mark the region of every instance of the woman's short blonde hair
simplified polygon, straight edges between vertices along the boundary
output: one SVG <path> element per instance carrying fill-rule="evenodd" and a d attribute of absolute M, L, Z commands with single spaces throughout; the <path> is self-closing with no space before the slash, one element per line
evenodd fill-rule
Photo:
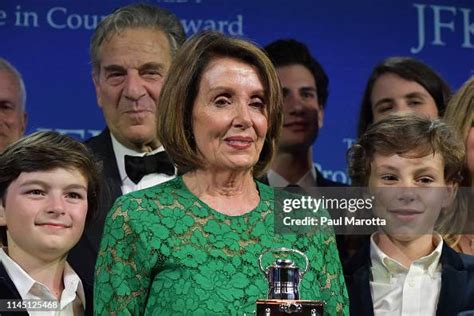
<path fill-rule="evenodd" d="M 444 118 L 445 122 L 453 128 L 458 134 L 465 144 L 471 127 L 474 127 L 474 77 L 471 77 L 451 98 L 447 106 Z M 469 217 L 468 213 L 470 212 L 469 205 L 469 194 L 464 194 L 456 200 L 451 209 L 456 210 L 456 216 L 447 216 L 439 225 L 438 230 L 451 248 L 458 250 L 458 244 L 461 238 L 463 232 L 470 233 L 469 231 L 465 231 L 465 226 L 469 227 L 469 223 L 467 223 Z M 473 180 L 467 166 L 467 161 L 465 161 L 462 173 L 463 178 L 462 185 L 468 187 L 472 185 Z"/>
<path fill-rule="evenodd" d="M 446 109 L 444 119 L 448 125 L 450 125 L 453 129 L 457 131 L 461 139 L 466 143 L 466 142 L 470 128 L 474 126 L 474 77 L 471 77 L 451 98 Z M 463 185 L 471 186 L 472 179 L 470 178 L 471 173 L 466 166 L 463 175 L 464 178 Z"/>
<path fill-rule="evenodd" d="M 182 173 L 203 167 L 205 163 L 198 154 L 192 128 L 192 116 L 193 106 L 199 90 L 201 77 L 207 66 L 213 60 L 220 57 L 228 57 L 237 59 L 256 68 L 265 92 L 265 101 L 268 118 L 268 129 L 262 151 L 258 161 L 253 170 L 253 176 L 258 177 L 265 173 L 273 157 L 279 137 L 283 118 L 282 109 L 282 95 L 281 88 L 276 71 L 270 60 L 262 50 L 248 41 L 227 36 L 217 32 L 210 31 L 198 34 L 186 41 L 175 58 L 161 92 L 157 114 L 158 128 L 158 136 L 166 151 Z"/>

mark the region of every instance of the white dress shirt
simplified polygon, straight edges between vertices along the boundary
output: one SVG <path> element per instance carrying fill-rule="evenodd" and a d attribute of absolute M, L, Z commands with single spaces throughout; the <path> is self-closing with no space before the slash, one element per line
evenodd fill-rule
<path fill-rule="evenodd" d="M 434 235 L 434 240 L 437 245 L 433 252 L 426 256 L 414 261 L 408 268 L 397 261 L 387 256 L 374 242 L 374 233 L 371 237 L 370 248 L 372 281 L 370 283 L 374 312 L 374 316 L 395 316 L 399 315 L 404 316 L 421 316 L 436 315 L 436 311 L 441 287 L 441 265 L 439 261 L 441 255 L 443 244 L 443 240 L 439 234 Z"/>
<path fill-rule="evenodd" d="M 82 315 L 86 306 L 84 290 L 82 283 L 79 277 L 66 261 L 65 268 L 63 274 L 64 289 L 59 300 L 59 306 L 58 310 L 52 311 L 28 311 L 29 315 L 36 316 L 41 316 L 45 315 L 50 316 Z M 0 249 L 0 260 L 9 276 L 23 300 L 57 300 L 46 285 L 36 281 L 32 278 L 15 262 L 7 255 L 3 249 Z"/>
<path fill-rule="evenodd" d="M 303 188 L 313 187 L 317 186 L 317 175 L 313 166 L 309 171 L 300 178 L 295 184 Z M 267 174 L 267 178 L 268 180 L 269 186 L 274 187 L 280 187 L 280 188 L 288 186 L 290 183 L 284 178 L 276 172 L 274 170 L 270 169 Z"/>
<path fill-rule="evenodd" d="M 159 173 L 145 175 L 138 184 L 136 184 L 128 178 L 125 168 L 125 155 L 134 156 L 141 156 L 149 155 L 164 151 L 164 147 L 162 145 L 152 152 L 146 153 L 141 153 L 130 149 L 124 146 L 119 142 L 115 138 L 111 133 L 112 144 L 115 155 L 120 176 L 122 183 L 121 189 L 123 194 L 133 192 L 138 190 L 145 189 L 172 179 L 176 176 L 177 172 L 175 169 L 175 175 L 170 176 L 170 175 Z"/>

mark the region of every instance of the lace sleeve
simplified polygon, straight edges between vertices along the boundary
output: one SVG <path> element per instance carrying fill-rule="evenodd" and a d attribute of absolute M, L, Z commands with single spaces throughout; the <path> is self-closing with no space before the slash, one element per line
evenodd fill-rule
<path fill-rule="evenodd" d="M 140 222 L 132 217 L 139 217 L 141 213 L 136 211 L 140 208 L 139 200 L 124 196 L 118 199 L 114 206 L 107 216 L 100 248 L 96 265 L 96 274 L 94 292 L 94 315 L 108 315 L 116 313 L 118 315 L 144 315 L 147 295 L 150 284 L 151 265 L 148 254 L 147 243 L 140 236 Z"/>
<path fill-rule="evenodd" d="M 319 245 L 320 251 L 319 255 L 321 259 L 321 268 L 316 269 L 321 272 L 317 276 L 317 282 L 320 286 L 321 299 L 326 302 L 325 312 L 329 315 L 349 315 L 348 296 L 345 284 L 344 277 L 337 250 L 335 239 L 335 235 L 333 233 L 323 232 L 317 235 L 317 245 Z"/>

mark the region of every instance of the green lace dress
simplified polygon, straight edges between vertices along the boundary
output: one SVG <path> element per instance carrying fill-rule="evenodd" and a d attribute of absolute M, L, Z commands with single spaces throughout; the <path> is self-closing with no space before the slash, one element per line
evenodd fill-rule
<path fill-rule="evenodd" d="M 107 218 L 96 268 L 94 299 L 95 315 L 108 315 L 114 312 L 118 315 L 251 315 L 255 308 L 255 301 L 266 297 L 267 281 L 259 269 L 257 259 L 262 252 L 269 248 L 282 247 L 295 248 L 304 252 L 310 258 L 311 266 L 300 286 L 300 299 L 317 299 L 326 301 L 325 315 L 348 315 L 348 302 L 343 275 L 338 257 L 334 235 L 330 232 L 318 232 L 310 236 L 278 235 L 273 233 L 273 213 L 274 189 L 257 182 L 261 199 L 257 208 L 242 216 L 226 216 L 212 209 L 200 200 L 187 189 L 181 176 L 166 183 L 144 190 L 125 195 L 118 199 Z M 305 262 L 294 257 L 298 265 L 303 268 Z M 266 267 L 275 259 L 269 256 Z"/>

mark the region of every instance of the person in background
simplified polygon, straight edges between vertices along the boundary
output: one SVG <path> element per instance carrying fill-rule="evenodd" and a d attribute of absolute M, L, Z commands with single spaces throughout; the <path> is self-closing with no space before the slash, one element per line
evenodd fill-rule
<path fill-rule="evenodd" d="M 464 142 L 466 151 L 466 157 L 464 167 L 462 172 L 463 180 L 462 184 L 463 190 L 456 212 L 464 212 L 463 216 L 459 216 L 453 219 L 449 218 L 444 221 L 441 230 L 446 230 L 447 234 L 444 239 L 456 250 L 463 253 L 474 255 L 474 212 L 473 208 L 474 202 L 474 124 L 474 77 L 471 77 L 453 96 L 449 101 L 444 118 L 447 124 L 451 125 L 458 133 Z M 458 227 L 461 223 L 463 227 L 462 231 L 453 231 L 451 227 Z"/>
<path fill-rule="evenodd" d="M 70 254 L 73 266 L 84 281 L 92 286 L 93 282 L 95 263 L 106 215 L 116 198 L 123 194 L 155 185 L 171 179 L 177 174 L 165 152 L 156 131 L 156 113 L 159 95 L 173 58 L 185 39 L 184 31 L 178 18 L 170 12 L 154 5 L 142 4 L 132 4 L 119 8 L 99 23 L 91 39 L 90 51 L 92 67 L 92 77 L 96 91 L 98 105 L 102 109 L 107 126 L 99 135 L 88 140 L 86 144 L 104 166 L 103 193 L 100 200 L 99 214 L 94 224 L 87 227 L 84 235 Z"/>
<path fill-rule="evenodd" d="M 435 118 L 442 117 L 451 93 L 449 86 L 435 71 L 425 64 L 411 57 L 390 57 L 377 64 L 373 69 L 368 79 L 361 103 L 358 128 L 358 138 L 364 133 L 370 124 L 376 122 L 394 112 L 412 112 L 420 114 L 430 118 Z"/>
<path fill-rule="evenodd" d="M 86 222 L 90 222 L 96 211 L 99 192 L 99 173 L 92 156 L 84 145 L 66 136 L 53 132 L 37 132 L 19 140 L 6 148 L 0 155 L 0 197 L 3 208 L 0 212 L 0 233 L 4 247 L 0 251 L 0 298 L 29 305 L 30 300 L 40 300 L 42 306 L 31 304 L 32 310 L 24 311 L 24 315 L 37 315 L 37 308 L 42 307 L 49 311 L 47 315 L 77 315 L 92 314 L 92 288 L 82 283 L 79 277 L 67 262 L 68 251 L 78 242 Z M 8 309 L 14 307 L 14 302 L 9 305 L 2 304 L 2 315 L 7 315 Z M 11 312 L 12 315 L 22 314 Z"/>
<path fill-rule="evenodd" d="M 10 64 L 7 60 L 0 58 L 0 152 L 2 152 L 5 147 L 22 137 L 25 131 L 27 123 L 27 114 L 25 109 L 26 103 L 26 92 L 24 83 L 21 75 L 15 67 Z"/>
<path fill-rule="evenodd" d="M 313 57 L 308 49 L 304 44 L 292 39 L 282 39 L 271 43 L 264 48 L 277 71 L 282 87 L 284 101 L 283 105 L 284 119 L 281 137 L 277 146 L 275 158 L 268 173 L 262 181 L 276 187 L 285 187 L 289 185 L 297 185 L 301 187 L 331 187 L 342 186 L 342 184 L 324 178 L 320 171 L 313 165 L 313 145 L 324 122 L 324 110 L 327 102 L 329 78 L 320 63 Z"/>
<path fill-rule="evenodd" d="M 439 215 L 448 210 L 460 181 L 459 173 L 462 168 L 464 156 L 464 146 L 452 129 L 441 121 L 411 114 L 389 116 L 371 125 L 348 153 L 349 173 L 354 185 L 368 187 L 368 194 L 375 196 L 373 210 L 374 214 L 386 221 L 370 239 L 343 267 L 349 294 L 351 315 L 432 315 L 445 316 L 458 315 L 462 312 L 474 312 L 474 257 L 457 253 L 447 245 L 435 230 L 435 225 Z"/>
<path fill-rule="evenodd" d="M 244 40 L 232 38 L 216 32 L 204 32 L 187 41 L 173 62 L 163 89 L 157 114 L 158 132 L 167 151 L 183 174 L 172 180 L 148 189 L 132 193 L 119 198 L 107 218 L 96 268 L 95 291 L 95 314 L 168 315 L 251 315 L 256 308 L 256 299 L 267 297 L 268 283 L 259 269 L 258 258 L 266 249 L 284 247 L 303 251 L 309 258 L 311 265 L 300 285 L 301 299 L 320 299 L 326 301 L 325 312 L 329 315 L 348 315 L 347 296 L 333 233 L 329 230 L 320 229 L 306 235 L 276 234 L 274 224 L 277 204 L 274 189 L 255 180 L 266 171 L 275 151 L 282 120 L 282 100 L 281 89 L 276 72 L 270 60 L 259 48 Z"/>
<path fill-rule="evenodd" d="M 262 182 L 274 187 L 298 187 L 307 189 L 313 187 L 339 187 L 344 185 L 340 183 L 324 178 L 320 171 L 314 166 L 313 146 L 324 123 L 324 112 L 328 97 L 329 78 L 321 65 L 311 54 L 307 46 L 293 39 L 281 39 L 268 44 L 264 49 L 275 67 L 282 86 L 284 119 L 281 137 L 277 145 L 277 150 L 270 169 L 265 176 L 261 178 Z M 341 260 L 344 261 L 349 255 L 352 241 L 342 235 L 337 235 L 337 244 Z M 326 195 L 333 192 L 325 192 Z"/>

